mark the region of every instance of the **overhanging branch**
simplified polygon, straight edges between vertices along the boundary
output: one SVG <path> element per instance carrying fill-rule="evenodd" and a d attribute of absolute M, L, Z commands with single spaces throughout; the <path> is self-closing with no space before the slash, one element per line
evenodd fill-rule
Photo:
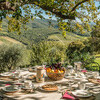
<path fill-rule="evenodd" d="M 74 20 L 75 18 L 75 16 L 71 14 L 72 15 L 64 14 L 59 10 L 58 12 L 54 7 L 51 7 L 47 5 L 40 5 L 40 1 L 38 0 L 29 0 L 26 2 L 22 0 L 23 1 L 19 1 L 23 4 L 19 5 L 22 6 L 26 4 L 33 4 L 38 6 L 43 9 L 43 10 L 52 12 L 54 14 L 59 17 L 63 19 L 70 19 Z M 3 10 L 15 10 L 17 9 L 13 6 L 12 8 L 11 5 L 8 1 L 7 3 L 6 0 L 2 0 L 0 3 L 0 9 Z M 75 5 L 76 6 L 72 8 L 74 9 L 70 10 L 73 11 L 81 4 L 90 0 L 84 0 Z M 66 3 L 66 0 L 65 1 Z"/>
<path fill-rule="evenodd" d="M 71 11 L 73 11 L 80 5 L 85 2 L 90 1 L 88 0 L 84 0 L 80 2 L 75 5 Z"/>
<path fill-rule="evenodd" d="M 43 9 L 43 10 L 52 12 L 54 14 L 59 17 L 63 19 L 70 19 L 75 20 L 75 16 L 71 15 L 67 15 L 66 13 L 66 15 L 61 12 L 62 11 L 58 11 L 54 8 L 46 5 L 38 5 L 40 4 L 39 0 L 34 0 L 34 3 L 32 0 L 31 2 L 29 1 L 30 4 L 33 4 L 38 6 Z M 37 2 L 37 3 L 36 4 L 36 2 Z"/>

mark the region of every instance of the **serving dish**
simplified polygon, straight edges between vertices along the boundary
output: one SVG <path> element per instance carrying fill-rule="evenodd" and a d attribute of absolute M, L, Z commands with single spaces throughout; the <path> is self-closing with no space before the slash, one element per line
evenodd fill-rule
<path fill-rule="evenodd" d="M 58 86 L 54 84 L 44 84 L 46 85 L 43 85 L 39 88 L 43 91 L 48 92 L 53 92 L 58 91 Z"/>

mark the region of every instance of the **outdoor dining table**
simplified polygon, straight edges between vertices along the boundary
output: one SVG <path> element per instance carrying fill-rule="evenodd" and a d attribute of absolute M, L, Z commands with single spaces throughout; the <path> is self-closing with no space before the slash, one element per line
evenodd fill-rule
<path fill-rule="evenodd" d="M 34 87 L 36 88 L 35 92 L 31 93 L 23 93 L 25 92 L 21 93 L 21 92 L 10 94 L 12 95 L 7 95 L 3 94 L 2 89 L 3 87 L 4 89 L 4 85 L 8 83 L 7 82 L 2 80 L 0 80 L 0 98 L 1 98 L 0 100 L 68 100 L 66 99 L 62 99 L 62 92 L 57 92 L 59 91 L 53 92 L 47 92 L 43 91 L 40 89 L 38 88 L 45 84 L 56 84 L 59 86 L 57 87 L 61 86 L 60 87 L 61 88 L 66 90 L 66 86 L 67 88 L 66 83 L 70 80 L 66 78 L 64 78 L 61 80 L 57 81 L 53 81 L 46 76 L 46 72 L 45 74 L 46 78 L 45 76 L 45 82 L 41 83 L 36 83 L 38 82 L 33 81 Z M 20 72 L 21 76 L 23 76 L 27 77 L 27 76 L 32 74 L 36 75 L 36 73 L 34 72 L 30 72 L 27 70 L 21 70 Z M 95 98 L 94 100 L 100 100 L 100 93 L 96 93 L 98 94 L 95 94 Z M 81 100 L 93 100 L 93 99 L 86 98 L 88 99 L 84 98 L 86 99 L 78 99 Z M 62 84 L 60 85 L 58 84 Z M 2 99 L 3 98 L 5 99 Z"/>

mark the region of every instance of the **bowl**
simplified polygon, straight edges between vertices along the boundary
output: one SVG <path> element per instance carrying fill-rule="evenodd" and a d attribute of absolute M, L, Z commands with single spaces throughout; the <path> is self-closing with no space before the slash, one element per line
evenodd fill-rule
<path fill-rule="evenodd" d="M 63 79 L 65 75 L 65 67 L 63 71 L 64 72 L 59 73 L 61 72 L 48 72 L 46 67 L 46 73 L 49 78 L 55 81 Z"/>

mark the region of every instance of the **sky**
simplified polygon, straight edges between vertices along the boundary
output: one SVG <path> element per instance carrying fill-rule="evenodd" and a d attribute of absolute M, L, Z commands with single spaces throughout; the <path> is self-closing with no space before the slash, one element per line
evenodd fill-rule
<path fill-rule="evenodd" d="M 99 2 L 95 2 L 95 3 L 97 7 L 100 6 L 100 3 Z M 98 16 L 99 20 L 100 18 L 100 13 Z M 100 12 L 100 8 L 98 11 Z M 99 0 L 99 1 L 100 1 L 100 0 Z"/>

